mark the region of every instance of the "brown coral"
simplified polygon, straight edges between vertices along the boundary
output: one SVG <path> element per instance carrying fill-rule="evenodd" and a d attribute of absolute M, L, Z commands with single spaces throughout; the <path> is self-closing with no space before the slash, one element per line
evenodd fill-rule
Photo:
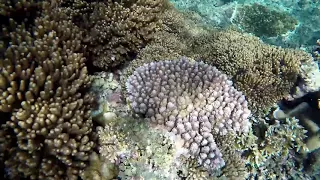
<path fill-rule="evenodd" d="M 109 0 L 104 2 L 99 2 L 95 4 L 93 12 L 90 19 L 92 26 L 88 33 L 90 41 L 89 50 L 93 56 L 93 64 L 98 67 L 106 69 L 110 67 L 113 67 L 125 62 L 127 60 L 131 60 L 145 44 L 153 38 L 154 33 L 161 29 L 161 22 L 158 16 L 164 10 L 164 0 L 142 0 L 134 1 L 132 0 L 116 1 Z"/>
<path fill-rule="evenodd" d="M 266 109 L 279 100 L 289 94 L 290 90 L 296 82 L 298 77 L 300 64 L 304 61 L 310 61 L 311 57 L 306 53 L 302 51 L 290 49 L 284 49 L 268 45 L 261 43 L 259 39 L 255 37 L 229 30 L 226 31 L 216 32 L 200 37 L 196 37 L 192 47 L 195 54 L 195 58 L 203 60 L 214 65 L 225 73 L 231 76 L 235 83 L 236 87 L 243 91 L 248 98 L 248 100 L 254 110 Z"/>
<path fill-rule="evenodd" d="M 241 156 L 242 151 L 235 146 L 236 138 L 238 138 L 242 136 L 243 135 L 239 135 L 232 133 L 227 134 L 229 135 L 222 136 L 218 136 L 217 141 L 217 145 L 221 150 L 221 151 L 224 155 L 225 162 L 226 164 L 221 170 L 220 174 L 215 176 L 217 176 L 221 178 L 221 179 L 226 178 L 232 180 L 241 179 L 245 179 L 248 175 L 247 169 L 246 169 L 245 165 L 245 161 Z"/>
<path fill-rule="evenodd" d="M 0 111 L 6 114 L 9 118 L 4 120 L 1 133 L 11 144 L 5 144 L 8 149 L 1 153 L 6 154 L 5 165 L 10 172 L 8 175 L 12 178 L 19 176 L 28 177 L 32 179 L 75 179 L 84 167 L 94 144 L 92 140 L 92 122 L 90 116 L 92 97 L 82 91 L 89 85 L 89 79 L 85 65 L 85 59 L 81 53 L 82 49 L 81 42 L 82 32 L 69 21 L 64 19 L 59 12 L 53 15 L 50 11 L 45 10 L 42 15 L 34 20 L 34 25 L 27 29 L 24 23 L 18 24 L 10 18 L 11 27 L 3 27 L 4 40 L 1 44 L 6 45 L 4 55 L 0 60 Z"/>

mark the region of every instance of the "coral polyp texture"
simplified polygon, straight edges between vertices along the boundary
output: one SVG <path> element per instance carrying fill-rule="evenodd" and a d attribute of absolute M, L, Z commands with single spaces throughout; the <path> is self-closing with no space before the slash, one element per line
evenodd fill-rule
<path fill-rule="evenodd" d="M 264 110 L 268 110 L 272 105 L 285 97 L 289 95 L 291 89 L 295 86 L 301 75 L 301 71 L 300 68 L 302 64 L 308 63 L 313 61 L 311 56 L 304 51 L 286 48 L 281 48 L 269 45 L 263 43 L 256 37 L 230 30 L 216 31 L 208 35 L 203 35 L 195 39 L 195 41 L 191 43 L 193 47 L 192 48 L 196 54 L 195 59 L 200 59 L 209 64 L 215 66 L 224 73 L 231 77 L 235 87 L 243 92 L 248 100 L 250 109 L 254 114 L 258 114 Z"/>
<path fill-rule="evenodd" d="M 163 61 L 146 64 L 140 67 L 128 78 L 127 83 L 128 98 L 132 108 L 136 113 L 145 115 L 147 121 L 154 125 L 162 127 L 179 136 L 184 140 L 184 147 L 189 150 L 189 155 L 197 160 L 199 164 L 208 169 L 217 169 L 225 165 L 221 154 L 215 142 L 215 135 L 224 135 L 230 132 L 248 132 L 251 125 L 247 118 L 250 116 L 250 111 L 247 106 L 247 102 L 244 95 L 232 86 L 232 82 L 227 79 L 227 76 L 218 71 L 215 67 L 206 64 L 202 62 L 190 62 L 184 59 L 174 61 Z"/>
<path fill-rule="evenodd" d="M 146 45 L 149 41 L 153 39 L 154 34 L 161 29 L 161 22 L 159 17 L 164 9 L 164 0 L 139 0 L 135 1 L 129 0 L 116 0 L 114 1 L 108 0 L 106 1 L 99 1 L 93 5 L 93 11 L 89 20 L 91 27 L 88 27 L 89 31 L 88 31 L 90 42 L 88 48 L 94 58 L 93 63 L 96 66 L 100 68 L 107 69 L 118 65 L 132 59 L 140 49 Z"/>
<path fill-rule="evenodd" d="M 10 179 L 18 179 L 22 178 L 35 179 L 77 179 L 89 159 L 89 155 L 94 146 L 92 128 L 93 124 L 90 116 L 92 96 L 85 92 L 90 83 L 81 44 L 82 32 L 69 21 L 64 19 L 62 13 L 53 14 L 44 9 L 43 14 L 34 20 L 34 25 L 30 24 L 30 29 L 23 23 L 19 24 L 10 18 L 10 25 L 2 27 L 3 37 L 0 41 L 3 46 L 4 53 L 0 58 L 0 113 L 2 118 L 1 135 L 1 148 L 1 152 L 5 155 L 3 160 Z"/>

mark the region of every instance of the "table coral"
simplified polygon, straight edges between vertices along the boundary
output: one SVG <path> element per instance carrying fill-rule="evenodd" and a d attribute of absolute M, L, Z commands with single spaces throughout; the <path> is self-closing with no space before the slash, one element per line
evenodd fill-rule
<path fill-rule="evenodd" d="M 128 79 L 127 84 L 128 98 L 131 106 L 134 112 L 145 115 L 147 121 L 158 126 L 163 126 L 169 131 L 182 137 L 185 142 L 184 147 L 188 149 L 190 154 L 193 158 L 197 159 L 198 163 L 209 169 L 217 169 L 225 165 L 221 154 L 215 142 L 212 132 L 222 135 L 226 135 L 229 131 L 236 132 L 249 132 L 250 124 L 247 118 L 250 114 L 244 95 L 233 87 L 231 81 L 228 81 L 226 75 L 219 72 L 216 68 L 201 62 L 191 63 L 183 59 L 179 61 L 165 61 L 147 64 L 138 68 Z"/>

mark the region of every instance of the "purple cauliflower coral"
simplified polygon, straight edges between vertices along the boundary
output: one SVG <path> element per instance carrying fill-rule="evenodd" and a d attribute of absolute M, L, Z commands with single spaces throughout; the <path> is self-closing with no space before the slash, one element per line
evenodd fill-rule
<path fill-rule="evenodd" d="M 201 62 L 190 62 L 184 59 L 176 61 L 166 61 L 150 63 L 140 67 L 128 78 L 127 83 L 128 98 L 131 106 L 134 112 L 144 115 L 151 124 L 162 127 L 175 134 L 181 137 L 184 142 L 184 147 L 189 150 L 189 154 L 192 158 L 196 158 L 199 164 L 208 169 L 217 169 L 225 165 L 221 154 L 215 142 L 215 135 L 224 135 L 230 132 L 248 132 L 251 125 L 248 119 L 250 115 L 250 111 L 247 106 L 247 102 L 243 94 L 235 89 L 225 75 L 220 72 L 214 67 Z"/>

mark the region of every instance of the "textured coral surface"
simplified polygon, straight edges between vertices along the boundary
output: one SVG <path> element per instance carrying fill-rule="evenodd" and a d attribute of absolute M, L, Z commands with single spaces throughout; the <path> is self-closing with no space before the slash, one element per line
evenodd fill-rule
<path fill-rule="evenodd" d="M 64 19 L 62 14 L 52 14 L 48 4 L 43 4 L 42 14 L 35 18 L 33 23 L 20 22 L 10 18 L 10 24 L 2 27 L 2 41 L 4 53 L 0 56 L 0 113 L 3 118 L 1 130 L 3 135 L 5 148 L 1 149 L 5 166 L 11 179 L 16 179 L 20 177 L 35 179 L 76 179 L 84 167 L 94 146 L 92 139 L 92 121 L 90 115 L 91 104 L 93 99 L 85 90 L 90 83 L 84 57 L 83 57 L 81 44 L 82 32 L 69 21 Z"/>
<path fill-rule="evenodd" d="M 251 114 L 247 107 L 247 103 L 243 94 L 232 87 L 232 82 L 227 80 L 227 76 L 219 72 L 216 68 L 201 62 L 197 62 L 191 63 L 183 59 L 178 61 L 165 61 L 147 64 L 136 69 L 132 76 L 127 80 L 127 87 L 130 104 L 136 113 L 140 113 L 145 115 L 148 121 L 159 126 L 164 126 L 167 130 L 176 134 L 180 135 L 185 142 L 185 147 L 190 150 L 190 155 L 198 159 L 198 163 L 208 168 L 218 168 L 225 165 L 220 152 L 215 143 L 213 133 L 224 135 L 229 131 L 238 132 L 248 132 L 250 125 L 247 117 Z"/>

